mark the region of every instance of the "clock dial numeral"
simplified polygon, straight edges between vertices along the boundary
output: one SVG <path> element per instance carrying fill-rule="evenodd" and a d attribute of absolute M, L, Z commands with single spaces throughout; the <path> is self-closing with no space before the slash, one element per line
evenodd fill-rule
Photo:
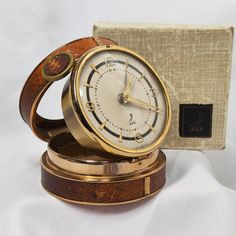
<path fill-rule="evenodd" d="M 152 125 L 148 124 L 149 127 L 155 134 L 156 130 Z"/>
<path fill-rule="evenodd" d="M 89 88 L 93 88 L 93 86 L 91 84 L 85 83 L 82 85 Z"/>
<path fill-rule="evenodd" d="M 145 76 L 145 72 L 143 72 L 140 77 L 140 79 L 143 79 Z"/>
<path fill-rule="evenodd" d="M 94 71 L 100 75 L 100 74 L 99 70 L 95 67 L 96 66 L 92 64 L 91 67 Z"/>
<path fill-rule="evenodd" d="M 138 143 L 143 143 L 144 139 L 140 133 L 137 133 L 135 136 L 135 141 Z"/>
<path fill-rule="evenodd" d="M 87 101 L 89 102 L 86 102 L 86 108 L 88 108 L 88 112 L 89 111 L 91 112 L 95 110 L 95 106 L 94 103 L 91 102 L 91 101 Z"/>
<path fill-rule="evenodd" d="M 103 122 L 99 127 L 100 130 L 103 130 L 106 125 L 106 122 Z"/>
<path fill-rule="evenodd" d="M 155 88 L 151 88 L 150 91 L 152 93 L 152 97 L 158 97 L 158 93 L 159 93 L 157 89 Z"/>
<path fill-rule="evenodd" d="M 120 131 L 119 138 L 119 142 L 122 143 L 123 142 L 122 131 Z"/>
<path fill-rule="evenodd" d="M 106 66 L 109 67 L 115 66 L 114 59 L 113 57 L 106 57 L 105 60 Z"/>
<path fill-rule="evenodd" d="M 125 64 L 125 69 L 127 72 L 128 66 L 128 61 L 126 57 Z"/>

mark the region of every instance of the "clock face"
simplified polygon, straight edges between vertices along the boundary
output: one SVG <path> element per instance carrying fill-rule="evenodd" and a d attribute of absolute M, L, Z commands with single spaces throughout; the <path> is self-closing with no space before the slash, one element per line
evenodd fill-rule
<path fill-rule="evenodd" d="M 138 57 L 128 51 L 115 49 L 117 50 L 106 50 L 100 51 L 87 59 L 80 72 L 77 76 L 76 90 L 79 97 L 79 101 L 83 115 L 92 129 L 101 139 L 114 147 L 128 150 L 137 150 L 154 145 L 165 129 L 168 110 L 166 96 L 162 84 L 157 76 L 147 64 Z"/>

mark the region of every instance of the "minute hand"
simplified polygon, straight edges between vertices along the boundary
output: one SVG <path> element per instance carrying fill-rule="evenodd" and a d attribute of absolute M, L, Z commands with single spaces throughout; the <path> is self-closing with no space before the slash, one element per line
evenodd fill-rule
<path fill-rule="evenodd" d="M 125 98 L 126 101 L 137 105 L 141 107 L 148 108 L 154 111 L 159 113 L 163 111 L 162 110 L 155 106 L 149 104 L 145 102 L 138 99 L 132 98 L 133 97 L 129 97 Z"/>

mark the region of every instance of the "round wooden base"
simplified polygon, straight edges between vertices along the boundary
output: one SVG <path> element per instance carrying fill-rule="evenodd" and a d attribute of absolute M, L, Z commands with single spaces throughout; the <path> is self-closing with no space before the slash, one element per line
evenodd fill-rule
<path fill-rule="evenodd" d="M 164 153 L 160 151 L 156 160 L 153 164 L 141 172 L 129 174 L 112 176 L 93 176 L 77 174 L 60 168 L 51 162 L 46 151 L 41 158 L 41 182 L 46 191 L 58 198 L 65 201 L 70 202 L 89 205 L 110 205 L 123 204 L 137 201 L 151 196 L 160 191 L 160 189 L 164 186 L 165 182 L 166 159 Z"/>

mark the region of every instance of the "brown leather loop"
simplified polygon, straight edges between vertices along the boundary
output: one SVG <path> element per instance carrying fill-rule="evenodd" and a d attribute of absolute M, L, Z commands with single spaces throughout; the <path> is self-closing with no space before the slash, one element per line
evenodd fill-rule
<path fill-rule="evenodd" d="M 52 58 L 61 53 L 67 53 L 72 56 L 74 60 L 76 60 L 81 57 L 84 53 L 93 48 L 101 44 L 106 45 L 112 45 L 117 44 L 109 39 L 101 37 L 99 38 L 88 37 L 72 41 L 59 48 L 54 51 L 43 60 L 38 65 L 33 71 L 28 78 L 25 84 L 21 93 L 19 105 L 20 113 L 23 119 L 30 127 L 37 136 L 41 139 L 45 141 L 49 141 L 51 137 L 55 136 L 57 134 L 61 133 L 67 129 L 64 119 L 56 120 L 51 120 L 44 118 L 37 114 L 37 108 L 42 97 L 49 87 L 52 85 L 53 81 L 48 80 L 43 73 L 46 71 L 50 75 L 61 72 L 63 68 L 56 68 L 59 66 L 66 66 L 70 62 L 65 61 L 66 59 L 64 55 L 57 61 L 53 61 L 54 69 L 50 72 L 48 67 L 43 72 L 43 68 L 50 58 Z"/>

